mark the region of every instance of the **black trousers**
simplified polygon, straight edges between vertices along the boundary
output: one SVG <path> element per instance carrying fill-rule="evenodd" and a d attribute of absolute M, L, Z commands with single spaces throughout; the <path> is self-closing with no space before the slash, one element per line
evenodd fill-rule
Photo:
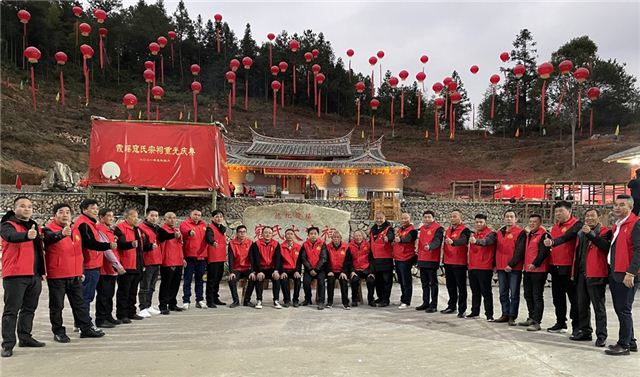
<path fill-rule="evenodd" d="M 286 273 L 287 277 L 286 279 L 280 279 L 280 286 L 283 293 L 283 298 L 285 303 L 290 303 L 292 298 L 291 293 L 289 286 L 290 284 L 289 282 L 293 279 L 293 302 L 295 303 L 299 302 L 299 296 L 302 283 L 300 278 L 294 278 L 295 271 L 293 270 L 287 271 L 285 269 L 284 273 Z"/>
<path fill-rule="evenodd" d="M 632 308 L 635 296 L 640 286 L 640 279 L 636 276 L 633 287 L 631 288 L 626 287 L 622 282 L 622 276 L 616 279 L 613 275 L 618 273 L 610 273 L 609 283 L 614 309 L 618 318 L 619 324 L 619 338 L 617 343 L 626 348 L 637 343 L 634 332 L 632 313 Z"/>
<path fill-rule="evenodd" d="M 176 266 L 168 267 L 162 266 L 160 269 L 160 273 L 161 279 L 159 291 L 159 309 L 164 310 L 177 307 L 177 295 L 179 290 L 183 268 L 182 266 Z"/>
<path fill-rule="evenodd" d="M 368 303 L 374 302 L 375 281 L 375 277 L 369 278 L 368 274 L 362 271 L 355 271 L 355 275 L 351 279 L 352 298 L 352 302 L 364 302 L 364 298 L 359 296 L 359 289 L 361 280 L 363 279 L 366 281 L 367 291 L 367 297 Z"/>
<path fill-rule="evenodd" d="M 437 277 L 438 271 L 437 267 L 430 268 L 420 267 L 420 276 L 422 288 L 422 294 L 423 304 L 429 308 L 436 309 L 438 300 L 438 292 L 439 290 Z"/>
<path fill-rule="evenodd" d="M 375 289 L 377 296 L 381 303 L 385 303 L 390 304 L 390 297 L 393 284 L 393 270 L 387 271 L 377 271 L 374 273 L 375 277 Z"/>
<path fill-rule="evenodd" d="M 575 284 L 571 281 L 571 277 L 570 273 L 562 273 L 558 266 L 550 266 L 550 270 L 552 281 L 552 296 L 555 309 L 556 319 L 556 323 L 563 324 L 567 324 L 567 296 L 571 305 L 570 310 L 570 316 L 573 333 L 579 326 L 577 308 L 577 303 L 575 291 Z"/>
<path fill-rule="evenodd" d="M 116 286 L 117 276 L 113 275 L 101 275 L 97 287 L 96 310 L 95 314 L 96 322 L 102 322 L 113 318 L 112 311 L 113 313 L 113 301 L 116 290 Z"/>
<path fill-rule="evenodd" d="M 118 288 L 116 294 L 116 315 L 118 319 L 127 318 L 133 318 L 136 314 L 136 309 L 135 307 L 138 288 L 141 278 L 141 274 L 136 272 L 127 272 L 124 274 L 118 276 L 117 280 Z"/>
<path fill-rule="evenodd" d="M 153 294 L 154 294 L 158 279 L 160 270 L 160 265 L 153 265 L 151 266 L 145 266 L 141 277 L 139 293 L 138 292 L 139 309 L 143 310 L 151 307 Z"/>
<path fill-rule="evenodd" d="M 460 265 L 445 265 L 446 286 L 449 297 L 447 309 L 456 310 L 456 306 L 457 304 L 458 313 L 464 313 L 467 308 L 467 267 Z"/>
<path fill-rule="evenodd" d="M 524 295 L 527 304 L 528 312 L 528 318 L 538 323 L 541 323 L 544 309 L 544 301 L 543 297 L 544 287 L 546 283 L 547 273 L 545 272 L 526 272 L 525 270 L 523 279 Z"/>
<path fill-rule="evenodd" d="M 243 279 L 247 279 L 247 287 L 245 291 L 245 295 L 243 299 L 243 303 L 247 303 L 251 300 L 251 296 L 255 287 L 255 281 L 249 279 L 250 271 L 244 271 L 240 272 L 235 272 L 235 279 L 229 279 L 228 282 L 229 287 L 232 297 L 233 302 L 239 303 L 240 302 L 237 290 L 237 284 L 239 280 Z"/>
<path fill-rule="evenodd" d="M 27 340 L 31 338 L 31 334 L 34 316 L 37 306 L 42 287 L 42 276 L 33 276 L 29 277 L 3 277 L 4 301 L 4 306 L 2 318 L 2 348 L 13 348 L 16 343 L 16 326 L 19 340 Z"/>
<path fill-rule="evenodd" d="M 598 284 L 590 284 L 584 275 L 579 274 L 574 281 L 576 292 L 578 319 L 578 330 L 586 334 L 592 334 L 593 330 L 591 324 L 591 303 L 593 306 L 596 319 L 596 334 L 598 338 L 607 339 L 606 318 L 605 295 L 606 284 L 602 283 Z"/>
<path fill-rule="evenodd" d="M 341 297 L 342 304 L 346 306 L 349 305 L 348 290 L 349 288 L 348 279 L 339 279 L 340 273 L 338 272 L 331 276 L 327 276 L 327 303 L 332 306 L 333 304 L 335 285 L 336 280 L 338 280 L 340 285 Z"/>
<path fill-rule="evenodd" d="M 213 262 L 207 264 L 207 274 L 206 291 L 205 296 L 207 305 L 211 306 L 213 304 L 217 301 L 219 301 L 219 293 L 220 283 L 224 273 L 224 262 Z"/>
<path fill-rule="evenodd" d="M 83 331 L 89 330 L 92 326 L 91 320 L 84 304 L 82 280 L 80 276 L 67 278 L 47 279 L 49 291 L 49 312 L 53 335 L 62 335 L 66 333 L 66 329 L 63 325 L 63 317 L 64 299 L 66 294 L 71 306 L 75 324 Z"/>
<path fill-rule="evenodd" d="M 260 281 L 256 280 L 255 285 L 257 300 L 262 301 L 263 299 L 264 281 L 268 280 L 272 280 L 272 284 L 273 300 L 275 301 L 279 300 L 280 285 L 278 281 L 273 281 L 272 276 L 274 270 L 266 270 L 264 271 L 260 271 L 256 272 L 256 275 L 261 272 L 265 275 L 264 280 Z"/>
<path fill-rule="evenodd" d="M 311 276 L 310 273 L 305 271 L 303 275 L 303 288 L 305 297 L 305 301 L 311 303 L 312 301 L 311 281 L 316 278 L 318 290 L 318 304 L 324 304 L 325 300 L 325 272 L 318 272 L 316 276 Z"/>
<path fill-rule="evenodd" d="M 480 309 L 481 301 L 485 302 L 484 303 L 485 314 L 487 319 L 492 318 L 494 314 L 493 305 L 492 287 L 491 286 L 493 274 L 493 270 L 484 270 L 474 269 L 469 271 L 469 284 L 472 294 L 471 314 L 480 314 Z"/>

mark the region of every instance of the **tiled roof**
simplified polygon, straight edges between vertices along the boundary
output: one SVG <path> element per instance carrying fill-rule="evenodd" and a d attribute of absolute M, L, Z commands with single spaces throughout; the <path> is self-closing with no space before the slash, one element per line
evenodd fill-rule
<path fill-rule="evenodd" d="M 252 129 L 253 139 L 251 146 L 244 152 L 249 155 L 268 156 L 318 157 L 347 157 L 351 156 L 350 140 L 352 132 L 342 137 L 333 139 L 281 139 L 260 135 Z"/>
<path fill-rule="evenodd" d="M 640 145 L 611 155 L 602 160 L 605 162 L 615 162 L 619 160 L 622 162 L 629 162 L 633 159 L 640 158 Z"/>

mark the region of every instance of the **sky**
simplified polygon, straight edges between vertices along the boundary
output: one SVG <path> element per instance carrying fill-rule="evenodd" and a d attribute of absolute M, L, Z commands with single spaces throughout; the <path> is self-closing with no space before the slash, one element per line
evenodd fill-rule
<path fill-rule="evenodd" d="M 425 66 L 427 95 L 433 94 L 430 88 L 434 82 L 441 81 L 455 69 L 459 72 L 472 102 L 478 104 L 489 85 L 489 77 L 507 64 L 500 61 L 499 54 L 504 51 L 511 51 L 513 41 L 520 30 L 526 28 L 530 30 L 537 44 L 539 64 L 550 59 L 552 52 L 573 38 L 587 35 L 597 44 L 599 57 L 603 59 L 614 58 L 627 65 L 627 71 L 637 77 L 640 72 L 640 1 L 521 1 L 449 1 L 445 2 L 427 1 L 302 1 L 288 2 L 266 1 L 203 1 L 185 0 L 185 4 L 192 20 L 200 13 L 205 21 L 218 12 L 235 32 L 238 38 L 242 38 L 246 23 L 250 23 L 254 39 L 261 43 L 271 31 L 277 35 L 283 30 L 300 33 L 307 29 L 324 33 L 325 39 L 331 42 L 335 56 L 347 61 L 346 49 L 353 49 L 352 67 L 355 71 L 370 72 L 368 58 L 381 49 L 386 53 L 381 63 L 384 71 L 388 69 L 396 76 L 401 69 L 409 70 L 411 81 L 422 67 L 419 57 L 426 54 L 430 59 Z M 165 7 L 170 14 L 174 13 L 178 0 L 164 0 Z M 469 67 L 475 64 L 481 68 L 476 75 L 470 74 Z M 125 6 L 133 5 L 136 0 L 123 0 Z M 376 65 L 376 77 L 380 70 Z"/>

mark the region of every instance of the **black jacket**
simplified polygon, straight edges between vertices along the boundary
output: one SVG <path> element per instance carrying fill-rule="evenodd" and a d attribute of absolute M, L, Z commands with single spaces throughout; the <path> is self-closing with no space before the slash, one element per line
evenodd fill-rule
<path fill-rule="evenodd" d="M 38 235 L 35 239 L 29 240 L 27 236 L 27 232 L 19 232 L 7 221 L 11 221 L 22 225 L 29 229 L 35 224 L 37 229 L 37 224 L 33 219 L 25 220 L 19 220 L 15 215 L 14 211 L 10 210 L 4 215 L 0 221 L 1 225 L 0 236 L 5 240 L 12 243 L 33 242 L 34 246 L 34 274 L 42 276 L 45 275 L 45 268 L 43 250 L 43 243 L 42 236 Z"/>

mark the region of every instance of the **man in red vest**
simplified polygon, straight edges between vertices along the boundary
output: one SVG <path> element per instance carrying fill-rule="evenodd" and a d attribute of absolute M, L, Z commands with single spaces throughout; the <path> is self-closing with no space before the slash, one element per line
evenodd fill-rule
<path fill-rule="evenodd" d="M 443 260 L 445 268 L 446 285 L 449 297 L 448 307 L 440 312 L 444 314 L 450 314 L 456 312 L 456 304 L 459 318 L 464 318 L 467 305 L 467 265 L 468 243 L 471 232 L 462 222 L 462 216 L 460 210 L 452 210 L 450 217 L 451 226 L 446 229 L 443 250 Z"/>
<path fill-rule="evenodd" d="M 180 230 L 182 234 L 183 244 L 183 251 L 186 264 L 184 271 L 183 294 L 183 309 L 189 309 L 191 294 L 191 285 L 195 275 L 195 285 L 196 307 L 206 309 L 206 303 L 204 300 L 203 278 L 207 268 L 207 251 L 206 244 L 204 239 L 207 226 L 201 219 L 203 214 L 198 210 L 192 210 L 188 219 L 187 219 L 180 224 Z"/>
<path fill-rule="evenodd" d="M 444 233 L 444 229 L 440 224 L 435 221 L 435 215 L 433 211 L 428 210 L 423 213 L 423 222 L 419 231 L 418 242 L 418 259 L 417 264 L 420 270 L 420 274 L 422 289 L 422 304 L 415 309 L 418 310 L 424 310 L 428 313 L 433 313 L 437 311 L 438 293 L 438 271 L 441 259 L 441 253 Z"/>
<path fill-rule="evenodd" d="M 542 222 L 542 217 L 536 213 L 529 216 L 528 227 L 528 231 L 525 243 L 517 243 L 514 258 L 509 263 L 510 271 L 521 262 L 524 266 L 523 280 L 524 294 L 528 309 L 528 316 L 527 320 L 518 323 L 519 326 L 526 326 L 528 331 L 540 331 L 544 308 L 544 301 L 543 294 L 549 269 L 549 260 L 550 248 L 544 244 L 544 240 L 548 239 L 552 236 L 541 226 Z"/>
<path fill-rule="evenodd" d="M 629 352 L 638 352 L 638 347 L 634 332 L 632 314 L 632 305 L 640 284 L 640 222 L 637 217 L 632 211 L 634 201 L 632 197 L 627 195 L 617 195 L 614 206 L 614 214 L 616 221 L 611 230 L 611 243 L 608 260 L 610 268 L 609 273 L 609 283 L 613 304 L 619 323 L 619 339 L 615 345 L 610 345 L 605 353 L 609 355 L 629 355 Z"/>
<path fill-rule="evenodd" d="M 163 256 L 159 244 L 169 239 L 174 239 L 176 235 L 163 232 L 161 236 L 159 233 L 159 209 L 152 207 L 148 207 L 145 213 L 145 220 L 137 226 L 141 232 L 143 247 L 143 260 L 144 266 L 140 283 L 140 289 L 138 295 L 139 302 L 140 316 L 147 318 L 161 313 L 161 310 L 157 309 L 152 306 L 152 299 L 160 272 Z"/>
<path fill-rule="evenodd" d="M 331 237 L 331 242 L 326 245 L 328 261 L 327 284 L 327 308 L 332 308 L 334 295 L 335 283 L 337 279 L 340 286 L 342 306 L 346 310 L 351 310 L 349 303 L 348 292 L 349 287 L 347 274 L 351 269 L 351 256 L 349 255 L 348 244 L 343 242 L 341 233 L 337 230 L 333 230 Z"/>
<path fill-rule="evenodd" d="M 385 307 L 390 305 L 390 298 L 393 282 L 393 247 L 392 243 L 395 239 L 395 231 L 382 212 L 376 212 L 374 216 L 375 223 L 371 228 L 369 237 L 371 252 L 373 257 L 372 262 L 372 270 L 375 276 L 376 293 L 378 297 L 375 302 L 378 307 Z"/>
<path fill-rule="evenodd" d="M 551 238 L 544 241 L 546 247 L 551 247 L 551 254 L 549 258 L 553 301 L 555 309 L 556 319 L 555 325 L 547 329 L 548 332 L 563 332 L 567 330 L 566 318 L 567 310 L 567 296 L 571 305 L 570 312 L 570 316 L 572 323 L 572 332 L 574 336 L 578 331 L 577 302 L 576 304 L 575 286 L 571 279 L 571 272 L 577 240 L 577 234 L 583 226 L 583 223 L 573 216 L 571 210 L 571 203 L 566 201 L 559 201 L 554 206 L 554 217 L 556 222 L 551 231 Z"/>
<path fill-rule="evenodd" d="M 319 230 L 316 226 L 312 226 L 307 229 L 308 239 L 303 243 L 300 255 L 301 263 L 304 267 L 303 284 L 305 299 L 301 306 L 309 306 L 312 302 L 311 282 L 314 278 L 317 282 L 318 292 L 318 310 L 323 310 L 325 307 L 325 281 L 327 265 L 327 253 L 326 246 L 323 241 L 318 238 Z"/>
<path fill-rule="evenodd" d="M 136 300 L 138 288 L 141 278 L 143 266 L 143 248 L 141 232 L 137 226 L 138 220 L 138 211 L 133 208 L 127 208 L 124 213 L 124 221 L 118 224 L 114 231 L 116 237 L 119 256 L 121 263 L 126 270 L 125 274 L 118 276 L 118 287 L 116 295 L 116 312 L 117 318 L 125 324 L 131 323 L 131 320 L 141 320 L 145 318 L 136 313 Z"/>
<path fill-rule="evenodd" d="M 487 217 L 483 214 L 477 214 L 474 219 L 475 221 L 475 232 L 469 237 L 469 255 L 468 259 L 469 279 L 469 283 L 472 293 L 472 299 L 471 312 L 466 318 L 479 317 L 481 300 L 484 301 L 484 308 L 487 321 L 493 322 L 493 300 L 491 283 L 492 281 L 494 264 L 496 233 L 491 230 L 487 225 L 486 221 Z"/>
<path fill-rule="evenodd" d="M 83 199 L 80 204 L 80 209 L 82 213 L 75 221 L 75 227 L 78 228 L 81 239 L 84 259 L 83 266 L 84 271 L 83 292 L 84 302 L 87 312 L 90 312 L 90 305 L 95 296 L 98 282 L 100 277 L 100 270 L 103 264 L 104 251 L 112 249 L 111 243 L 101 237 L 96 228 L 99 210 L 98 202 L 94 199 Z"/>
<path fill-rule="evenodd" d="M 248 279 L 256 281 L 256 291 L 257 301 L 255 307 L 257 309 L 262 309 L 262 303 L 264 286 L 264 282 L 267 278 L 272 280 L 274 308 L 279 309 L 283 308 L 278 302 L 279 294 L 279 284 L 276 284 L 280 278 L 280 273 L 282 266 L 280 246 L 273 238 L 273 228 L 266 226 L 262 228 L 262 237 L 253 243 L 250 248 L 249 252 L 251 264 L 251 272 Z"/>
<path fill-rule="evenodd" d="M 359 296 L 360 288 L 360 281 L 365 278 L 367 289 L 368 306 L 376 306 L 374 294 L 375 286 L 375 277 L 372 271 L 372 266 L 373 258 L 370 249 L 370 244 L 365 238 L 366 236 L 363 230 L 356 230 L 353 234 L 353 238 L 349 245 L 349 252 L 352 262 L 352 269 L 349 274 L 351 282 L 352 296 L 352 306 L 356 307 L 360 301 L 364 298 Z"/>
<path fill-rule="evenodd" d="M 521 246 L 523 249 L 527 234 L 522 228 L 517 225 L 517 218 L 516 213 L 512 210 L 506 210 L 503 216 L 505 225 L 496 232 L 496 267 L 498 278 L 501 309 L 502 313 L 500 318 L 494 321 L 500 323 L 507 322 L 511 326 L 516 326 L 516 320 L 518 316 L 523 263 L 514 263 L 512 268 L 509 263 L 513 260 L 516 248 Z"/>
<path fill-rule="evenodd" d="M 113 310 L 113 301 L 116 290 L 116 286 L 117 276 L 125 273 L 126 271 L 120 263 L 117 251 L 117 246 L 115 236 L 113 229 L 114 221 L 114 212 L 107 208 L 101 208 L 98 215 L 99 221 L 96 228 L 101 238 L 106 237 L 107 241 L 111 243 L 113 248 L 104 252 L 103 264 L 100 270 L 100 278 L 97 285 L 96 310 L 96 327 L 111 328 L 123 323 L 119 320 L 114 318 L 112 314 Z"/>
<path fill-rule="evenodd" d="M 102 331 L 94 328 L 84 304 L 82 283 L 83 269 L 83 258 L 81 240 L 78 229 L 71 226 L 71 207 L 64 202 L 53 206 L 54 220 L 44 229 L 45 260 L 49 293 L 49 314 L 55 341 L 61 343 L 69 343 L 71 339 L 67 336 L 63 321 L 62 311 L 64 307 L 64 299 L 66 295 L 71 307 L 75 321 L 80 329 L 80 338 L 97 338 L 105 335 Z"/>
<path fill-rule="evenodd" d="M 576 248 L 575 260 L 573 264 L 572 279 L 576 287 L 579 332 L 569 338 L 575 341 L 592 341 L 592 334 L 590 302 L 593 306 L 596 319 L 596 332 L 597 338 L 596 347 L 605 347 L 607 335 L 607 324 L 605 300 L 606 281 L 608 277 L 608 267 L 607 258 L 610 242 L 607 238 L 608 228 L 600 224 L 598 209 L 592 208 L 586 211 L 584 217 L 585 223 L 578 235 L 578 242 Z"/>
<path fill-rule="evenodd" d="M 292 304 L 295 308 L 299 306 L 299 296 L 301 285 L 301 281 L 302 277 L 301 272 L 301 261 L 299 257 L 301 249 L 301 245 L 295 242 L 295 233 L 293 229 L 287 229 L 285 232 L 285 241 L 281 243 L 280 247 L 281 251 L 283 265 L 280 283 L 284 299 L 283 307 L 287 307 Z M 291 294 L 289 284 L 290 279 L 293 281 L 293 300 L 291 300 Z"/>
<path fill-rule="evenodd" d="M 397 309 L 405 309 L 409 307 L 411 302 L 413 287 L 411 270 L 417 259 L 415 248 L 418 232 L 411 222 L 411 215 L 408 213 L 402 213 L 400 220 L 400 226 L 397 230 L 392 244 L 393 250 L 393 255 L 396 274 L 401 288 L 401 303 Z"/>
<path fill-rule="evenodd" d="M 247 228 L 243 225 L 239 225 L 236 229 L 236 237 L 229 242 L 227 254 L 228 254 L 229 276 L 228 283 L 233 301 L 229 307 L 234 308 L 240 305 L 240 299 L 237 290 L 237 282 L 242 279 L 247 280 L 247 285 L 243 299 L 243 306 L 252 306 L 251 299 L 252 294 L 255 287 L 255 280 L 249 279 L 251 269 L 251 265 L 249 251 L 252 244 L 251 240 L 247 236 Z"/>
<path fill-rule="evenodd" d="M 4 306 L 2 318 L 2 357 L 11 357 L 16 343 L 16 325 L 20 347 L 42 347 L 46 344 L 35 340 L 31 334 L 34 317 L 42 287 L 42 277 L 45 273 L 45 266 L 43 254 L 42 238 L 37 223 L 31 219 L 33 209 L 31 201 L 27 197 L 21 196 L 14 199 L 14 210 L 6 213 L 1 219 L 2 255 L 2 270 Z"/>
<path fill-rule="evenodd" d="M 159 308 L 162 315 L 168 315 L 172 311 L 181 312 L 183 309 L 177 306 L 177 299 L 176 299 L 180 284 L 184 262 L 182 248 L 182 235 L 180 231 L 177 227 L 177 219 L 175 213 L 171 212 L 166 212 L 164 216 L 164 224 L 159 228 L 158 233 L 160 241 L 160 248 L 162 252 L 162 263 L 160 269 L 161 280 L 159 292 Z"/>
<path fill-rule="evenodd" d="M 212 219 L 205 232 L 205 237 L 208 263 L 207 268 L 206 296 L 206 303 L 208 308 L 215 308 L 219 305 L 227 305 L 219 299 L 219 287 L 224 271 L 224 264 L 227 259 L 227 245 L 225 233 L 227 229 L 224 225 L 224 213 L 220 210 L 214 210 L 212 213 Z"/>

